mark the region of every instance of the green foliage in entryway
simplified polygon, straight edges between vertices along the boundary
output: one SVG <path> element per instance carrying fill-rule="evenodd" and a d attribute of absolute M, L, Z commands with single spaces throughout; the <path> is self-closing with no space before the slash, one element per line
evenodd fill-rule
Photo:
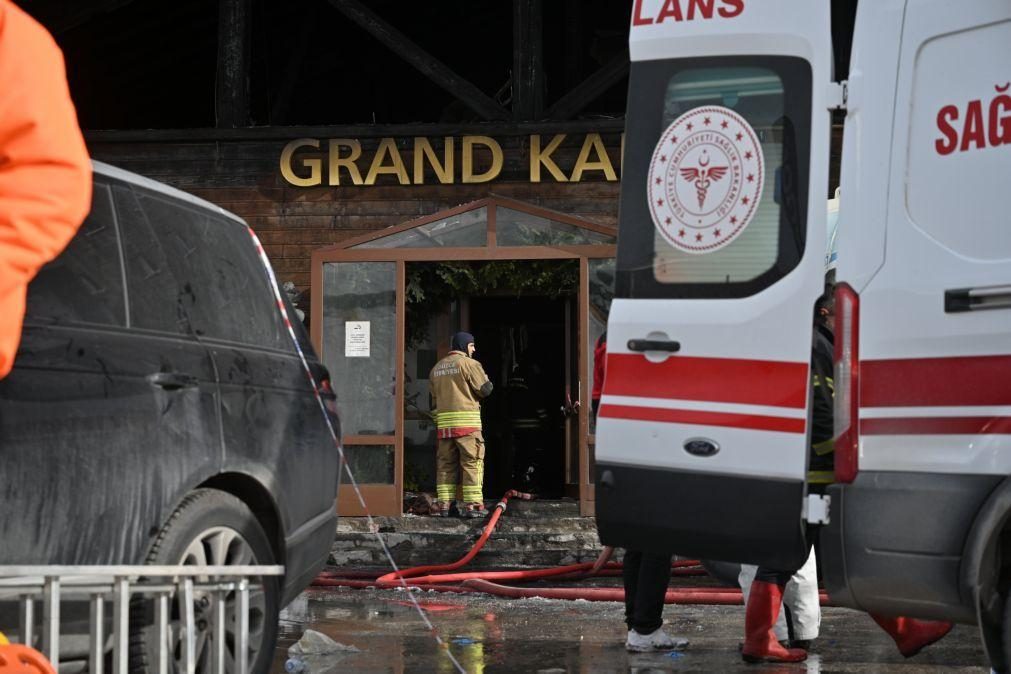
<path fill-rule="evenodd" d="M 407 327 L 406 340 L 408 349 L 414 348 L 427 338 L 427 330 L 431 317 L 444 310 L 449 302 L 462 297 L 506 294 L 518 297 L 525 295 L 556 297 L 576 293 L 579 276 L 578 260 L 504 260 L 487 262 L 465 262 L 407 263 L 406 294 Z"/>

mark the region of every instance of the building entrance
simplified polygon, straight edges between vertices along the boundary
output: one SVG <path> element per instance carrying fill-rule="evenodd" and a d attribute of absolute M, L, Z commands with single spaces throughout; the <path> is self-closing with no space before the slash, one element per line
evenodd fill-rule
<path fill-rule="evenodd" d="M 470 310 L 471 328 L 479 346 L 478 357 L 496 386 L 495 394 L 484 402 L 482 415 L 486 445 L 485 490 L 487 495 L 496 496 L 511 488 L 534 493 L 541 498 L 561 498 L 566 491 L 567 428 L 572 417 L 571 387 L 567 381 L 572 372 L 571 355 L 577 345 L 572 343 L 573 332 L 565 329 L 572 298 L 523 297 L 519 298 L 495 298 L 472 298 Z"/>
<path fill-rule="evenodd" d="M 593 341 L 606 323 L 616 237 L 614 228 L 511 200 L 491 197 L 313 252 L 311 326 L 314 343 L 329 371 L 341 412 L 344 452 L 372 515 L 400 515 L 405 487 L 424 490 L 434 479 L 434 430 L 427 397 L 427 376 L 433 364 L 448 351 L 450 334 L 459 329 L 476 334 L 480 359 L 497 387 L 481 416 L 488 440 L 485 495 L 491 499 L 510 488 L 530 489 L 549 499 L 566 495 L 579 499 L 582 514 L 593 515 L 592 457 L 594 442 L 589 415 Z M 340 514 L 365 514 L 353 490 L 343 487 L 337 500 Z M 565 291 L 559 292 L 528 285 L 531 279 Z M 445 297 L 437 293 L 442 281 L 454 291 Z M 555 282 L 558 270 L 572 278 L 563 285 Z M 516 284 L 528 289 L 517 298 Z"/>

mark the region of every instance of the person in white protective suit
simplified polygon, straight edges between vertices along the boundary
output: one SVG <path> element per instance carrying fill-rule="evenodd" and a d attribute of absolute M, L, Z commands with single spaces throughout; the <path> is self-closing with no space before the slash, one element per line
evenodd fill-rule
<path fill-rule="evenodd" d="M 780 612 L 773 630 L 776 638 L 785 648 L 801 648 L 808 650 L 812 641 L 819 637 L 821 620 L 816 558 L 813 546 L 806 562 L 790 579 L 786 586 L 783 596 L 783 604 L 789 609 L 793 632 L 791 636 L 784 612 Z M 738 580 L 743 592 L 745 606 L 758 566 L 742 564 Z"/>
<path fill-rule="evenodd" d="M 774 627 L 775 638 L 786 648 L 802 648 L 807 650 L 811 642 L 819 636 L 821 620 L 817 571 L 816 554 L 813 546 L 806 562 L 790 579 L 786 586 L 783 597 L 783 603 L 789 610 L 793 631 L 792 636 L 789 631 L 785 612 L 780 612 Z M 834 275 L 837 261 L 836 237 L 839 214 L 839 187 L 834 191 L 834 198 L 829 200 L 827 206 L 827 232 L 825 262 L 826 279 Z M 755 565 L 742 564 L 738 580 L 743 592 L 745 605 L 757 570 Z"/>

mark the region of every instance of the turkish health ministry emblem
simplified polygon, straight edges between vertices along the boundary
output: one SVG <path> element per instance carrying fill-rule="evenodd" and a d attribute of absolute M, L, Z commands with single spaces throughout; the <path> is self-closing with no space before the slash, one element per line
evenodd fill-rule
<path fill-rule="evenodd" d="M 649 174 L 650 213 L 658 232 L 675 248 L 694 254 L 710 253 L 727 245 L 740 235 L 753 219 L 762 193 L 764 178 L 764 161 L 758 138 L 750 124 L 734 111 L 721 106 L 707 106 L 694 109 L 678 117 L 663 133 L 652 157 Z"/>

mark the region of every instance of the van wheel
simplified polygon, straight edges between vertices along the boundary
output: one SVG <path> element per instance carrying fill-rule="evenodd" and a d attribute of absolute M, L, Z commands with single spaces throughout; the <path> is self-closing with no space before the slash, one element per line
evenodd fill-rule
<path fill-rule="evenodd" d="M 146 561 L 153 565 L 221 566 L 272 565 L 275 561 L 267 536 L 248 507 L 233 495 L 211 489 L 199 489 L 188 495 L 165 524 L 153 544 Z M 251 673 L 266 673 L 271 662 L 277 634 L 280 592 L 280 579 L 275 577 L 250 578 L 248 660 Z M 157 672 L 158 645 L 152 602 L 142 601 L 131 604 L 130 652 L 132 673 Z M 213 672 L 212 661 L 216 646 L 213 630 L 216 606 L 211 593 L 196 591 L 194 595 L 194 611 L 197 623 L 196 642 L 196 672 Z M 183 647 L 181 597 L 171 602 L 169 620 L 169 670 L 181 671 Z M 237 594 L 231 591 L 226 597 L 226 630 L 225 649 L 226 671 L 235 672 L 235 649 L 237 642 L 234 623 Z"/>
<path fill-rule="evenodd" d="M 710 560 L 700 560 L 702 567 L 714 578 L 725 585 L 737 588 L 740 585 L 738 580 L 741 570 L 741 564 L 729 562 Z"/>

